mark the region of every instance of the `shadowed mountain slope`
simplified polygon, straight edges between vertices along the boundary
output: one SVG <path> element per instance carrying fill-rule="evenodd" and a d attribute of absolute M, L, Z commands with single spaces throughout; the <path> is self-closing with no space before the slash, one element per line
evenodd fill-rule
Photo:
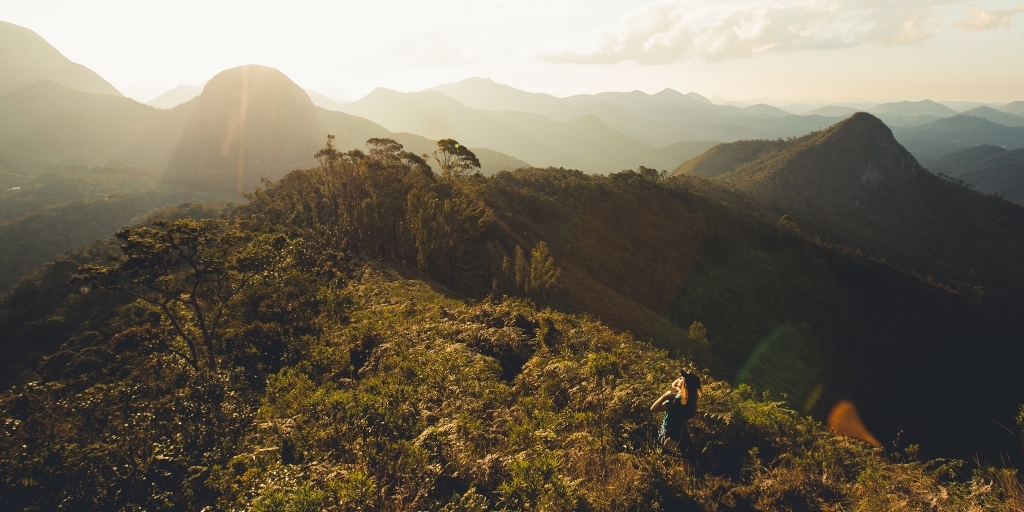
<path fill-rule="evenodd" d="M 93 71 L 68 59 L 32 30 L 9 23 L 0 21 L 0 94 L 43 80 L 51 81 L 72 89 L 91 93 L 122 97 L 121 93 Z"/>
<path fill-rule="evenodd" d="M 930 174 L 897 142 L 883 122 L 868 114 L 858 114 L 832 128 L 787 142 L 785 148 L 757 153 L 737 143 L 733 162 L 749 155 L 753 158 L 724 173 L 715 165 L 728 157 L 714 154 L 683 164 L 687 174 L 697 175 L 713 173 L 719 179 L 745 192 L 767 208 L 770 215 L 792 214 L 809 235 L 863 251 L 905 269 L 930 276 L 967 292 L 980 285 L 988 301 L 1009 314 L 1024 311 L 1024 210 L 1012 204 L 965 189 Z M 713 148 L 716 153 L 730 153 L 732 144 Z"/>
<path fill-rule="evenodd" d="M 121 97 L 77 91 L 52 82 L 44 81 L 35 83 L 0 96 L 0 147 L 34 155 L 58 165 L 80 164 L 89 166 L 102 165 L 113 159 L 121 159 L 137 145 L 154 143 L 170 146 L 176 141 L 147 140 L 162 124 L 176 115 Z M 133 165 L 158 165 L 160 156 L 152 154 L 140 154 L 141 161 L 132 161 Z"/>
<path fill-rule="evenodd" d="M 219 188 L 233 182 L 237 193 L 249 190 L 258 184 L 261 177 L 276 179 L 286 170 L 309 167 L 315 164 L 313 157 L 328 130 L 324 121 L 306 93 L 282 73 L 272 68 L 250 65 L 224 71 L 212 78 L 195 101 L 195 106 L 168 164 L 168 179 L 172 181 L 184 180 L 188 183 L 210 183 Z"/>
<path fill-rule="evenodd" d="M 1024 149 L 1009 150 L 995 146 L 983 145 L 959 151 L 927 163 L 928 169 L 935 173 L 942 173 L 964 182 L 980 192 L 988 194 L 996 194 L 1019 204 L 1024 204 Z"/>
<path fill-rule="evenodd" d="M 872 196 L 886 193 L 892 186 L 915 180 L 926 173 L 905 149 L 896 142 L 887 126 L 876 118 L 868 114 L 855 114 L 848 119 L 827 130 L 809 135 L 787 143 L 784 150 L 760 155 L 751 163 L 719 176 L 741 186 L 762 192 L 792 192 L 796 186 L 802 194 L 822 195 L 827 199 L 842 199 L 856 201 L 862 195 Z"/>
<path fill-rule="evenodd" d="M 756 160 L 769 153 L 784 148 L 787 144 L 782 141 L 758 140 L 745 140 L 732 143 L 716 145 L 697 157 L 683 163 L 673 171 L 672 175 L 686 174 L 708 178 L 713 178 L 733 170 L 740 165 Z"/>

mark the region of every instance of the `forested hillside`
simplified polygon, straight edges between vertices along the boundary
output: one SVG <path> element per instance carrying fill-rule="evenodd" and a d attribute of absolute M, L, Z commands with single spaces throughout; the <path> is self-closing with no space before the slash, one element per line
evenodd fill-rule
<path fill-rule="evenodd" d="M 869 114 L 858 114 L 826 130 L 784 142 L 743 142 L 719 146 L 679 168 L 694 176 L 715 176 L 714 182 L 740 190 L 749 198 L 750 212 L 773 216 L 791 215 L 807 235 L 849 248 L 952 287 L 965 295 L 978 297 L 1008 318 L 1018 318 L 1024 309 L 1024 208 L 968 189 L 953 180 L 945 180 L 926 171 L 895 139 L 888 127 Z"/>
<path fill-rule="evenodd" d="M 214 194 L 161 187 L 158 174 L 137 169 L 87 168 L 78 166 L 47 171 L 32 179 L 19 180 L 20 186 L 0 192 L 0 293 L 8 293 L 25 272 L 81 245 L 109 237 L 110 233 L 125 225 L 141 222 L 151 213 L 188 201 L 223 204 L 234 198 Z"/>
<path fill-rule="evenodd" d="M 991 428 L 989 417 L 1008 427 L 1024 421 L 1013 386 L 1013 367 L 1020 355 L 1005 337 L 1020 335 L 975 300 L 880 263 L 805 240 L 791 228 L 727 204 L 744 197 L 688 177 L 668 180 L 650 168 L 598 177 L 563 169 L 526 169 L 484 178 L 475 155 L 452 140 L 439 142 L 435 170 L 391 139 L 370 139 L 367 152 L 322 148 L 315 169 L 295 171 L 251 195 L 249 205 L 219 211 L 179 207 L 55 260 L 19 283 L 0 305 L 0 350 L 9 387 L 0 396 L 4 508 L 343 510 L 719 510 L 940 508 L 1015 510 L 1023 496 L 1016 473 L 988 465 L 1020 457 L 1020 434 Z M 680 369 L 700 370 L 705 386 L 693 432 L 700 452 L 695 473 L 653 446 L 657 418 L 648 408 Z M 853 401 L 873 434 L 895 452 L 835 435 L 804 414 L 811 410 L 820 420 Z M 964 456 L 981 452 L 985 462 L 917 461 L 918 451 Z M 959 377 L 940 398 L 934 388 Z M 959 419 L 948 415 L 948 401 L 958 403 Z M 983 359 L 991 375 L 973 371 Z"/>

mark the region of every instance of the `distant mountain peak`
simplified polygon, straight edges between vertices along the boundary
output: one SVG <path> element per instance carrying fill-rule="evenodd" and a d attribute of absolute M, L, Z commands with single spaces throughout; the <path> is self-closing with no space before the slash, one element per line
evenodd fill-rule
<path fill-rule="evenodd" d="M 708 105 L 715 105 L 712 101 L 705 97 L 695 92 L 685 93 L 685 94 L 671 88 L 666 88 L 651 96 L 662 98 L 667 98 L 686 99 L 693 100 L 700 103 Z"/>
<path fill-rule="evenodd" d="M 178 179 L 220 180 L 219 187 L 234 185 L 237 192 L 251 189 L 263 177 L 276 178 L 289 169 L 310 167 L 314 162 L 312 156 L 322 143 L 327 130 L 317 108 L 305 91 L 277 69 L 258 65 L 246 65 L 223 71 L 212 78 L 194 101 L 194 106 L 181 138 L 170 159 L 169 170 L 176 171 Z"/>
<path fill-rule="evenodd" d="M 74 90 L 120 97 L 124 97 L 117 89 L 93 71 L 68 59 L 44 39 L 30 29 L 9 23 L 0 21 L 0 94 L 19 88 L 41 80 L 48 80 Z"/>
<path fill-rule="evenodd" d="M 713 148 L 715 154 L 703 159 L 698 158 L 681 166 L 681 171 L 690 174 L 720 177 L 741 187 L 766 193 L 815 197 L 814 201 L 826 200 L 857 201 L 862 197 L 882 194 L 895 185 L 912 181 L 929 174 L 912 155 L 901 146 L 885 123 L 871 114 L 859 112 L 825 130 L 787 141 L 742 141 Z M 707 166 L 721 166 L 723 162 L 731 162 L 732 170 L 724 172 Z"/>
<path fill-rule="evenodd" d="M 794 154 L 789 159 L 794 166 L 790 171 L 799 181 L 805 181 L 804 185 L 834 187 L 833 192 L 840 193 L 849 192 L 843 188 L 855 185 L 861 191 L 880 191 L 896 184 L 914 180 L 928 173 L 917 161 L 895 138 L 888 126 L 878 118 L 868 113 L 858 112 L 827 130 L 794 140 L 792 144 Z"/>

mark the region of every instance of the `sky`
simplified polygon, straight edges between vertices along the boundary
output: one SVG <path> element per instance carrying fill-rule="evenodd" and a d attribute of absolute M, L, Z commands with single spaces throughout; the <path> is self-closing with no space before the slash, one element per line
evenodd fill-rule
<path fill-rule="evenodd" d="M 34 30 L 70 59 L 94 70 L 128 96 L 144 102 L 180 84 L 201 84 L 222 70 L 247 63 L 277 67 L 300 85 L 336 99 L 357 99 L 379 86 L 410 92 L 475 76 L 486 77 L 524 90 L 561 96 L 608 91 L 642 90 L 651 93 L 667 88 L 742 101 L 769 99 L 778 102 L 833 102 L 867 100 L 923 100 L 1007 102 L 1024 99 L 1024 0 L 728 0 L 480 0 L 283 2 L 245 1 L 4 0 L 0 5 L 0 19 Z"/>

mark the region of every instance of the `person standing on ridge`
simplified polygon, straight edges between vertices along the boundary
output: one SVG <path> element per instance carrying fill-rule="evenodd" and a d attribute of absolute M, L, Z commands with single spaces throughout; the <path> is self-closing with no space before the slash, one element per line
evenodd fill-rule
<path fill-rule="evenodd" d="M 664 451 L 678 451 L 693 467 L 696 460 L 696 452 L 691 439 L 688 427 L 688 421 L 695 416 L 697 411 L 698 393 L 701 388 L 700 378 L 696 374 L 680 371 L 680 377 L 671 383 L 673 389 L 667 392 L 657 399 L 651 407 L 652 412 L 664 412 L 663 420 L 659 431 L 658 442 Z"/>

